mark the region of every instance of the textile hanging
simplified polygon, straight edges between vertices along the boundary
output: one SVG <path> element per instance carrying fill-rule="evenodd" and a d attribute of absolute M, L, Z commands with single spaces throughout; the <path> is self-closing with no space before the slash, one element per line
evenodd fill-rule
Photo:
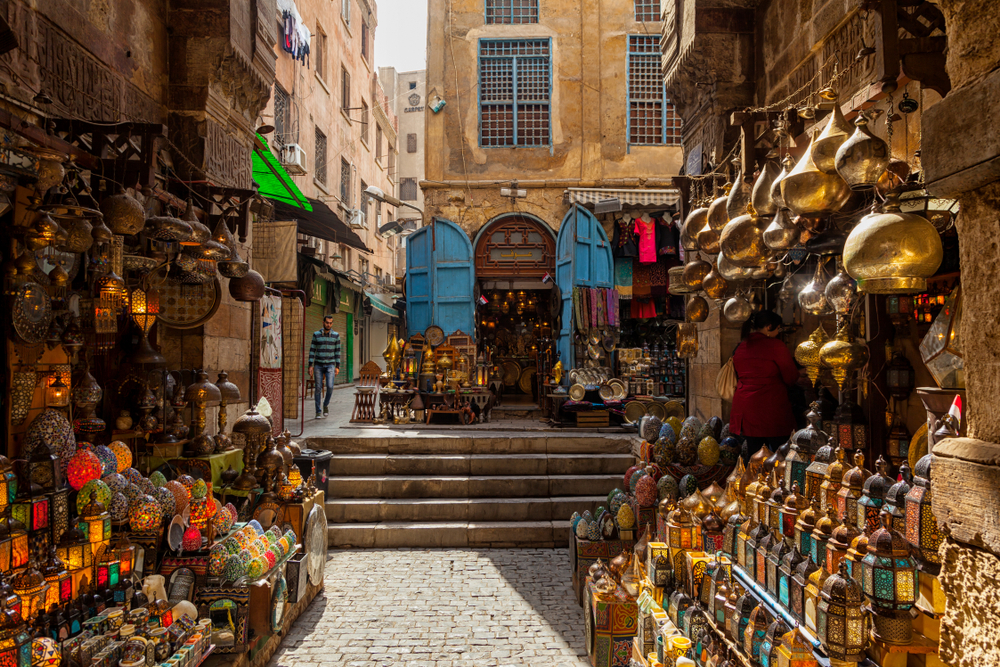
<path fill-rule="evenodd" d="M 310 50 L 311 34 L 309 28 L 305 26 L 293 0 L 278 0 L 277 9 L 282 13 L 282 21 L 281 26 L 282 32 L 281 41 L 282 49 L 296 60 L 300 61 L 308 68 L 307 60 Z"/>
<path fill-rule="evenodd" d="M 272 434 L 278 436 L 284 431 L 283 416 L 283 354 L 281 313 L 282 305 L 280 296 L 265 295 L 258 303 L 261 324 L 260 337 L 260 351 L 258 377 L 259 394 L 267 399 L 273 409 L 272 417 L 273 425 Z"/>
<path fill-rule="evenodd" d="M 633 292 L 633 258 L 621 258 L 615 260 L 615 288 L 622 299 L 631 299 Z"/>
<path fill-rule="evenodd" d="M 652 275 L 655 265 L 647 264 L 642 264 L 636 259 L 633 264 L 633 298 L 647 298 L 651 296 L 652 292 Z"/>

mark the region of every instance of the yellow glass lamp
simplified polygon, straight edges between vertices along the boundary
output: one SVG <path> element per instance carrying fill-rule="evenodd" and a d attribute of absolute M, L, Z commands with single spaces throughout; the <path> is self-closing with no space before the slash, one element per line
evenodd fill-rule
<path fill-rule="evenodd" d="M 21 617 L 30 622 L 37 613 L 41 611 L 46 600 L 49 584 L 35 566 L 33 559 L 28 562 L 27 567 L 16 575 L 12 582 L 13 592 L 21 599 Z"/>
<path fill-rule="evenodd" d="M 110 539 L 111 533 L 111 524 L 110 515 L 105 509 L 104 505 L 96 499 L 96 493 L 83 509 L 81 513 L 81 519 L 78 525 L 81 531 L 86 535 L 87 539 L 92 545 Z"/>
<path fill-rule="evenodd" d="M 61 374 L 55 374 L 55 377 L 50 380 L 46 390 L 45 401 L 47 407 L 58 408 L 63 408 L 68 406 L 70 401 L 70 390 L 63 380 Z"/>
<path fill-rule="evenodd" d="M 781 645 L 777 648 L 777 658 L 776 667 L 818 667 L 818 662 L 812 652 L 812 646 L 796 628 L 784 635 Z"/>
<path fill-rule="evenodd" d="M 696 525 L 690 513 L 682 507 L 677 507 L 669 516 L 666 524 L 668 543 L 672 549 L 679 549 L 693 551 L 702 551 L 702 538 L 700 527 Z"/>
<path fill-rule="evenodd" d="M 142 333 L 138 346 L 130 357 L 133 362 L 141 364 L 161 364 L 166 362 L 165 358 L 156 350 L 151 345 L 148 338 L 149 332 L 156 321 L 160 310 L 159 296 L 156 290 L 145 290 L 141 286 L 129 291 L 129 316 Z"/>

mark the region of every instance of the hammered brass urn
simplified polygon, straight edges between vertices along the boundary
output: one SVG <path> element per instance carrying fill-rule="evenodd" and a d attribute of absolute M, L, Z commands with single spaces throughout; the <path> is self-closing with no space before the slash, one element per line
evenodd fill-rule
<path fill-rule="evenodd" d="M 702 282 L 712 269 L 712 265 L 696 256 L 693 260 L 687 263 L 684 268 L 682 275 L 682 281 L 688 293 L 697 291 L 702 289 Z"/>
<path fill-rule="evenodd" d="M 875 294 L 907 294 L 924 292 L 927 288 L 927 278 L 935 274 L 943 259 L 943 249 L 941 239 L 936 229 L 926 218 L 915 214 L 900 212 L 899 197 L 894 193 L 888 193 L 881 213 L 873 212 L 863 218 L 851 232 L 845 244 L 843 256 L 844 266 L 848 274 L 857 281 L 857 291 Z"/>
<path fill-rule="evenodd" d="M 820 351 L 821 366 L 830 369 L 831 374 L 842 392 L 849 383 L 851 376 L 869 361 L 869 351 L 867 345 L 859 342 L 849 333 L 849 326 L 846 320 L 841 320 L 835 337 L 825 344 Z"/>
<path fill-rule="evenodd" d="M 707 319 L 709 312 L 709 307 L 707 301 L 702 297 L 697 295 L 693 295 L 688 298 L 685 307 L 685 314 L 687 322 L 698 323 L 703 322 Z"/>
<path fill-rule="evenodd" d="M 727 292 L 729 288 L 728 282 L 720 273 L 717 267 L 713 265 L 712 270 L 702 279 L 702 287 L 708 297 L 714 299 L 721 299 Z"/>

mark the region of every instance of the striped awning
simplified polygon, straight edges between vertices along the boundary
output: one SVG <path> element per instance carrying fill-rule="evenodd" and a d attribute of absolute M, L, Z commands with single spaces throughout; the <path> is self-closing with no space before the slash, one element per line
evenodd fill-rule
<path fill-rule="evenodd" d="M 594 205 L 604 200 L 617 199 L 625 206 L 673 206 L 680 200 L 681 192 L 678 188 L 655 189 L 623 189 L 589 188 L 568 188 L 563 195 L 567 204 L 578 203 L 585 206 Z"/>
<path fill-rule="evenodd" d="M 399 317 L 399 312 L 394 308 L 390 302 L 386 301 L 387 297 L 383 295 L 366 291 L 365 290 L 365 295 L 369 297 L 373 310 L 392 318 Z"/>

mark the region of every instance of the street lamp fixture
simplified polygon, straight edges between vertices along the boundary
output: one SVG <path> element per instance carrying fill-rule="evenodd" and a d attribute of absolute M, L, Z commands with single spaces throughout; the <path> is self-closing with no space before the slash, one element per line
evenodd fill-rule
<path fill-rule="evenodd" d="M 381 202 L 383 202 L 395 207 L 406 207 L 415 210 L 423 215 L 424 211 L 418 207 L 398 199 L 386 193 L 376 186 L 368 186 L 365 191 L 365 194 Z"/>

